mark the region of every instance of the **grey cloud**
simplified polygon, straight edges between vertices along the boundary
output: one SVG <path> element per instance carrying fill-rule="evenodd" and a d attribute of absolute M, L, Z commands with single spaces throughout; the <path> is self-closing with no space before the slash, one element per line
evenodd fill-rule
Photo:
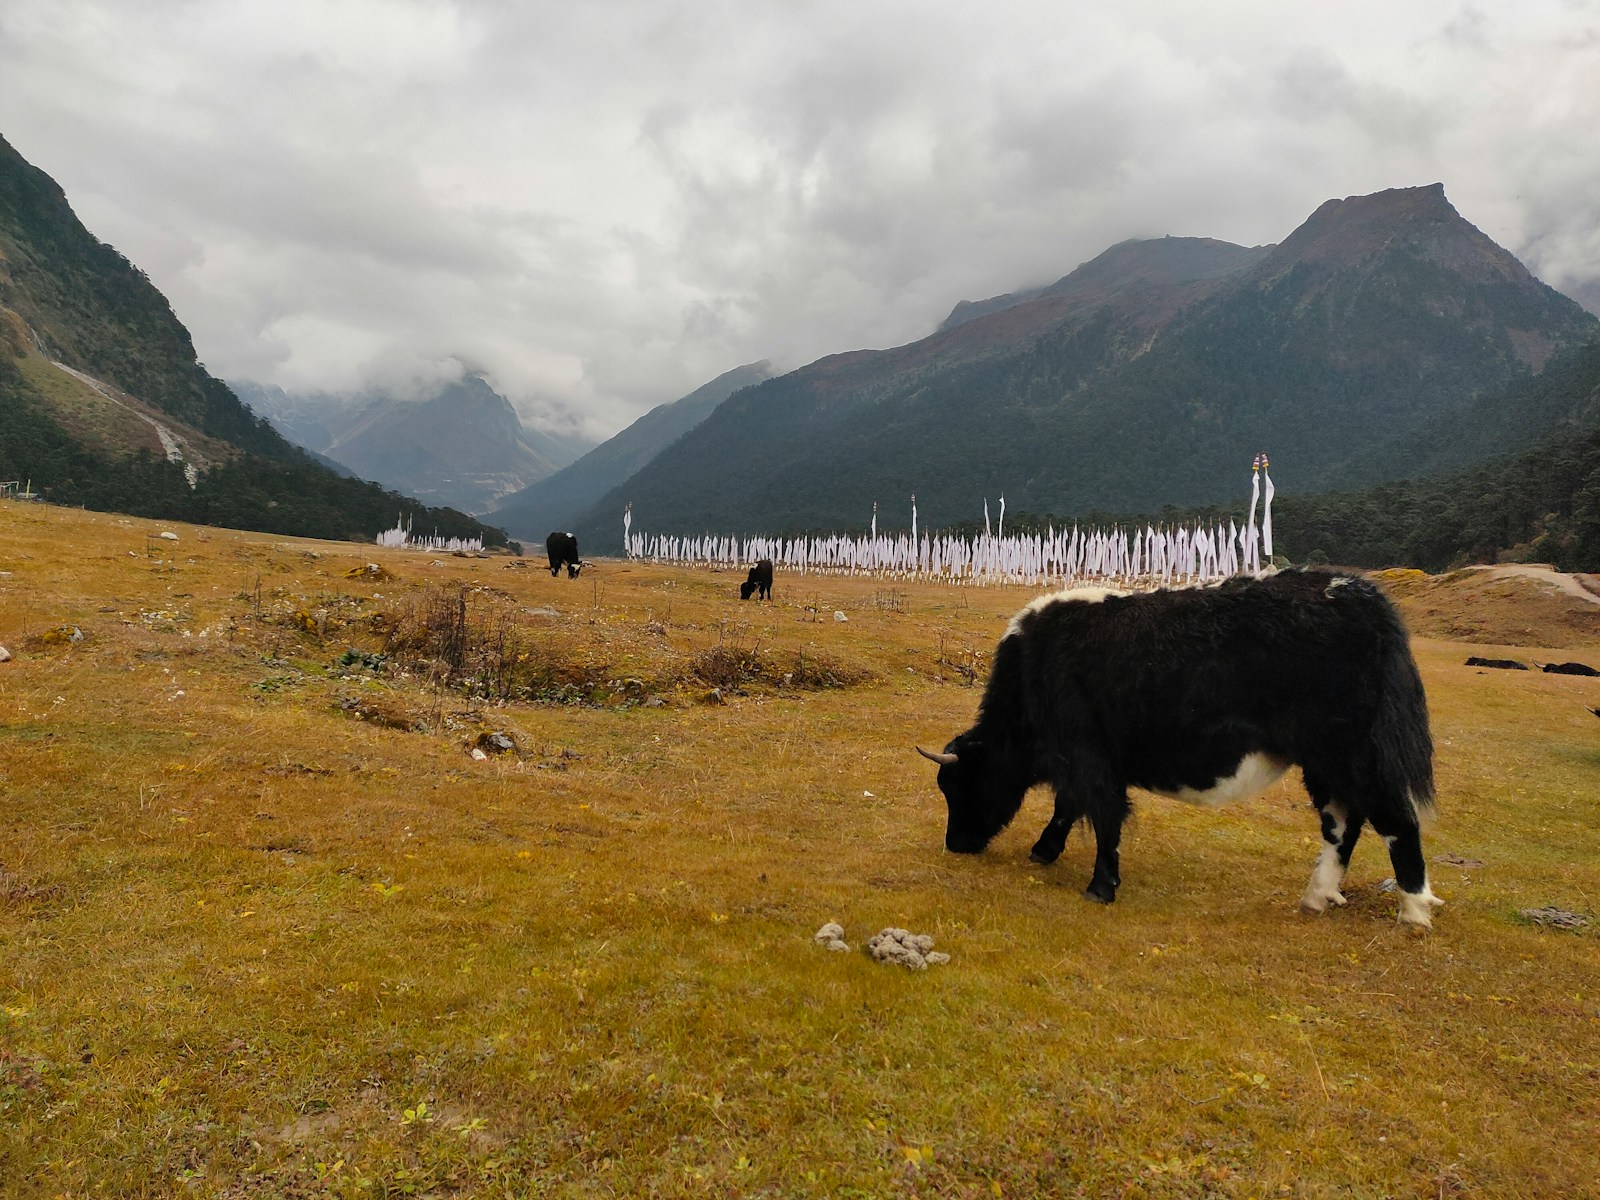
<path fill-rule="evenodd" d="M 1591 130 L 1600 126 L 1596 8 L 1546 0 L 1510 7 L 1367 0 L 1337 7 L 1141 0 L 1119 7 L 1026 3 L 981 7 L 944 0 L 806 4 L 620 0 L 584 5 L 474 0 L 119 5 L 112 0 L 9 0 L 0 16 L 0 132 L 63 185 L 91 228 L 148 270 L 194 333 L 202 357 L 221 374 L 337 391 L 471 367 L 489 374 L 530 419 L 602 435 L 738 363 L 766 357 L 790 366 L 836 351 L 922 336 L 957 302 L 1052 280 L 1121 238 L 1172 233 L 1275 242 L 1327 197 L 1442 179 L 1458 208 L 1554 284 L 1595 305 L 1600 271 Z"/>

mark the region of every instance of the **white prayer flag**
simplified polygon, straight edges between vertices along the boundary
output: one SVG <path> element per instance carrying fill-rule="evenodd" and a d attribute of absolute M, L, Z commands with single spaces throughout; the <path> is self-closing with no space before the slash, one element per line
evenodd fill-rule
<path fill-rule="evenodd" d="M 1262 474 L 1264 482 L 1264 508 L 1262 528 L 1263 551 L 1265 560 L 1264 567 L 1270 567 L 1273 553 L 1273 541 L 1271 507 L 1275 490 L 1268 471 L 1268 462 L 1265 454 L 1262 454 Z"/>

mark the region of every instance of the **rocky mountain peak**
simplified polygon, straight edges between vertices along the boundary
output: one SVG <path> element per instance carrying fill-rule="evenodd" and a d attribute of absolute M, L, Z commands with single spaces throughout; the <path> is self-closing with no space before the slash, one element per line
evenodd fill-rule
<path fill-rule="evenodd" d="M 1461 273 L 1473 282 L 1533 282 L 1532 276 L 1520 262 L 1464 218 L 1447 199 L 1441 183 L 1385 190 L 1367 195 L 1327 200 L 1274 250 L 1262 270 L 1272 274 L 1300 262 L 1341 270 L 1365 266 L 1386 255 L 1403 253 L 1434 266 Z"/>

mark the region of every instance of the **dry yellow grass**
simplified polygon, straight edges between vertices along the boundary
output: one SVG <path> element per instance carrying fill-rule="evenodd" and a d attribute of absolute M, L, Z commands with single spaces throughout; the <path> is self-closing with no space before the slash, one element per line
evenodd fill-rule
<path fill-rule="evenodd" d="M 1357 849 L 1346 910 L 1313 920 L 1294 911 L 1314 856 L 1315 825 L 1297 782 L 1220 813 L 1137 796 L 1116 906 L 1083 902 L 1092 851 L 1080 831 L 1053 868 L 1025 862 L 1047 807 L 1038 796 L 984 857 L 943 853 L 943 805 L 913 743 L 937 744 L 970 723 L 990 648 L 1026 592 L 780 576 L 773 605 L 738 602 L 735 576 L 602 562 L 576 582 L 489 559 L 383 554 L 391 580 L 364 575 L 375 550 L 0 504 L 0 687 L 0 1192 L 7 1196 L 897 1196 L 1593 1196 L 1600 1113 L 1600 941 L 1530 924 L 1518 912 L 1547 904 L 1600 918 L 1600 724 L 1597 680 L 1464 668 L 1482 644 L 1418 641 L 1439 746 L 1440 818 L 1425 842 L 1442 908 L 1430 937 L 1399 931 L 1378 844 Z M 418 659 L 340 663 L 349 647 L 373 655 L 461 587 L 475 633 L 509 637 L 501 682 L 543 702 L 475 700 Z M 954 961 L 919 975 L 813 947 L 810 934 L 831 918 L 857 947 L 887 924 L 932 933 Z M 510 734 L 518 752 L 477 761 L 467 751 L 487 732 Z M 1552 647 L 1547 657 L 1598 657 L 1593 640 Z"/>

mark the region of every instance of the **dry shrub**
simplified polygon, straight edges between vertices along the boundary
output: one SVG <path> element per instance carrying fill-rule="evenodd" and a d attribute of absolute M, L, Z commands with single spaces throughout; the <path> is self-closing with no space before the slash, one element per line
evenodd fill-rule
<path fill-rule="evenodd" d="M 75 625 L 61 625 L 29 637 L 23 643 L 32 650 L 80 644 L 89 636 Z"/>
<path fill-rule="evenodd" d="M 766 651 L 757 646 L 722 643 L 692 655 L 685 666 L 690 677 L 711 686 L 726 689 L 740 689 L 755 685 L 808 690 L 823 690 L 853 686 L 870 678 L 870 671 L 847 665 L 830 656 L 802 648 L 783 654 Z"/>
<path fill-rule="evenodd" d="M 38 901 L 53 899 L 60 895 L 61 889 L 55 885 L 43 885 L 29 882 L 0 864 L 0 905 L 21 905 Z"/>
<path fill-rule="evenodd" d="M 459 585 L 430 586 L 414 604 L 374 625 L 384 637 L 384 651 L 403 666 L 419 670 L 444 685 L 483 699 L 565 703 L 606 702 L 607 663 L 588 660 L 556 632 L 541 631 L 538 635 L 517 621 L 514 608 L 502 595 Z"/>
<path fill-rule="evenodd" d="M 723 629 L 715 646 L 682 652 L 653 639 L 643 657 L 651 662 L 623 669 L 612 663 L 606 635 L 587 637 L 583 628 L 542 622 L 532 627 L 521 620 L 515 602 L 484 589 L 448 584 L 429 588 L 412 605 L 374 625 L 395 665 L 478 699 L 607 706 L 643 703 L 660 692 L 691 685 L 737 692 L 754 688 L 822 690 L 852 686 L 870 677 L 870 673 L 812 649 L 774 651 Z"/>
<path fill-rule="evenodd" d="M 687 674 L 694 679 L 717 688 L 735 689 L 757 680 L 772 672 L 760 647 L 725 643 L 691 654 L 686 665 Z"/>
<path fill-rule="evenodd" d="M 385 652 L 414 663 L 435 662 L 442 664 L 454 676 L 466 670 L 470 642 L 467 618 L 467 589 L 463 585 L 428 586 L 418 600 L 399 613 L 392 616 L 385 632 Z"/>
<path fill-rule="evenodd" d="M 404 731 L 424 731 L 431 725 L 427 719 L 413 715 L 396 699 L 386 696 L 371 697 L 344 695 L 337 702 L 338 708 L 349 713 L 355 718 L 381 727 Z"/>
<path fill-rule="evenodd" d="M 813 650 L 797 649 L 791 668 L 782 677 L 786 685 L 808 690 L 819 690 L 850 687 L 863 683 L 871 678 L 871 672 L 865 669 L 848 665 L 832 657 Z"/>

